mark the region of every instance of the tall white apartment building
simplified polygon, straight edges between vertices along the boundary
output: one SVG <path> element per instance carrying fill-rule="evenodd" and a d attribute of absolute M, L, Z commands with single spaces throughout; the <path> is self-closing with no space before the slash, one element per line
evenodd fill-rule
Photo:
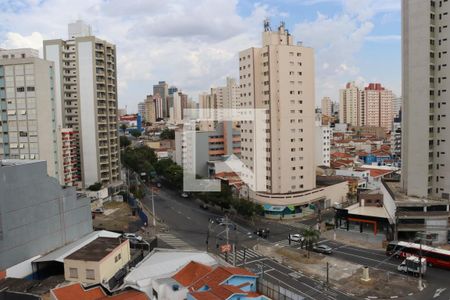
<path fill-rule="evenodd" d="M 61 140 L 55 112 L 56 105 L 53 82 L 54 72 L 53 63 L 39 58 L 37 50 L 28 49 L 0 50 L 0 159 L 47 160 L 47 169 L 49 176 L 57 178 L 64 185 L 64 174 L 62 170 L 61 151 Z"/>
<path fill-rule="evenodd" d="M 96 182 L 107 184 L 119 183 L 120 177 L 117 112 L 118 108 L 117 94 L 116 49 L 114 45 L 91 35 L 91 27 L 79 21 L 69 25 L 69 40 L 44 40 L 44 58 L 55 63 L 55 85 L 54 90 L 56 106 L 55 112 L 58 123 L 62 123 L 64 127 L 71 128 L 76 132 L 78 156 L 80 162 L 81 178 L 83 186 L 88 186 Z"/>
<path fill-rule="evenodd" d="M 331 142 L 332 134 L 332 130 L 329 125 L 322 125 L 322 114 L 316 115 L 315 128 L 315 152 L 316 166 L 325 166 L 330 167 Z"/>
<path fill-rule="evenodd" d="M 403 98 L 402 117 L 402 185 L 405 192 L 410 196 L 450 199 L 450 104 L 449 100 L 450 92 L 450 66 L 449 62 L 450 48 L 450 1 L 444 1 L 402 0 L 402 29 L 403 73 L 402 94 Z"/>
<path fill-rule="evenodd" d="M 294 44 L 294 39 L 285 28 L 284 24 L 280 25 L 277 31 L 272 31 L 267 23 L 262 36 L 262 48 L 250 48 L 239 53 L 241 109 L 265 109 L 267 114 L 267 128 L 265 132 L 264 144 L 254 144 L 255 132 L 260 129 L 255 127 L 255 123 L 248 121 L 241 121 L 241 158 L 245 165 L 257 176 L 265 176 L 265 190 L 254 195 L 256 200 L 280 194 L 286 195 L 292 193 L 315 189 L 315 105 L 314 54 L 313 49 Z M 259 170 L 256 158 L 265 153 L 267 163 L 266 170 Z"/>
<path fill-rule="evenodd" d="M 182 124 L 183 122 L 183 110 L 185 107 L 184 99 L 185 100 L 187 101 L 187 95 L 182 94 L 182 92 L 175 92 L 169 96 L 169 100 L 170 106 L 169 111 L 170 119 L 169 119 L 171 123 L 176 124 Z"/>
<path fill-rule="evenodd" d="M 354 126 L 364 126 L 366 121 L 365 119 L 366 115 L 365 110 L 365 102 L 364 93 L 362 89 L 357 86 L 355 82 L 349 82 L 344 89 L 340 90 L 339 116 L 340 123 L 350 124 Z"/>
<path fill-rule="evenodd" d="M 332 101 L 330 97 L 323 97 L 321 101 L 321 111 L 323 115 L 328 116 L 332 116 L 332 105 L 333 105 Z"/>
<path fill-rule="evenodd" d="M 392 91 L 384 88 L 381 84 L 377 83 L 371 83 L 364 91 L 364 98 L 366 103 L 365 120 L 365 126 L 379 127 L 383 127 L 385 130 L 390 131 L 392 130 L 392 125 L 394 116 L 392 111 L 393 107 L 393 103 L 394 95 Z"/>

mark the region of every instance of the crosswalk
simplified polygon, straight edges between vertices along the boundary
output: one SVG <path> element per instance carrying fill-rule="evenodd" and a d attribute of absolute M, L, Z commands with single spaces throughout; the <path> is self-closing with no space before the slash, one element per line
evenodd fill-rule
<path fill-rule="evenodd" d="M 299 242 L 291 241 L 291 243 L 289 246 L 289 241 L 288 239 L 284 239 L 274 243 L 275 246 L 278 247 L 282 248 L 285 247 L 290 247 L 294 248 L 301 249 L 301 245 L 303 245 Z M 316 243 L 318 244 L 327 243 L 331 241 L 325 239 L 318 242 Z"/>
<path fill-rule="evenodd" d="M 254 250 L 250 249 L 241 249 L 237 251 L 236 250 L 236 255 L 232 252 L 228 253 L 228 258 L 225 253 L 221 253 L 220 256 L 223 260 L 226 260 L 231 264 L 238 266 L 240 266 L 244 264 L 244 257 L 245 259 L 245 263 L 251 262 L 260 259 L 264 258 L 265 257 Z M 236 258 L 236 262 L 234 262 L 235 256 Z"/>
<path fill-rule="evenodd" d="M 192 247 L 188 244 L 182 240 L 172 234 L 168 233 L 157 234 L 158 239 L 162 240 L 165 244 L 167 244 L 172 247 L 176 249 L 192 249 Z"/>

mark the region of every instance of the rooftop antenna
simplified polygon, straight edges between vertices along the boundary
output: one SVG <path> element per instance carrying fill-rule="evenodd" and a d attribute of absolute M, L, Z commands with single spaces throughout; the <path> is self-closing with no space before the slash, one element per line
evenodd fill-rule
<path fill-rule="evenodd" d="M 268 18 L 267 17 L 264 21 L 264 30 L 265 32 L 272 31 L 270 25 L 270 19 Z"/>
<path fill-rule="evenodd" d="M 285 29 L 285 21 L 281 21 L 280 23 L 279 30 L 284 29 Z"/>

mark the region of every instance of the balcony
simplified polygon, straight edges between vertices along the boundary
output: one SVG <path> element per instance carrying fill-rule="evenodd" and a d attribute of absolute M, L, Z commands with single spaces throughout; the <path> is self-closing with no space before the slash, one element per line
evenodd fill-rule
<path fill-rule="evenodd" d="M 401 211 L 396 213 L 399 219 L 415 219 L 419 218 L 434 219 L 444 219 L 449 217 L 449 212 L 443 211 L 426 211 L 428 212 L 422 211 Z M 407 224 L 402 224 L 405 225 Z"/>

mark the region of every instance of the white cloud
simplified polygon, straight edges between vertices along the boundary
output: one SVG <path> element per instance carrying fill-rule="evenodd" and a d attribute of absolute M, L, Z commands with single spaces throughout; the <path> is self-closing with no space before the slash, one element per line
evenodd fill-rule
<path fill-rule="evenodd" d="M 28 48 L 41 49 L 42 47 L 43 36 L 38 32 L 34 32 L 27 36 L 24 36 L 19 33 L 13 32 L 9 32 L 6 34 L 6 38 L 0 45 L 1 48 Z"/>
<path fill-rule="evenodd" d="M 360 21 L 346 13 L 329 17 L 319 13 L 316 19 L 310 22 L 306 22 L 298 23 L 295 27 L 294 33 L 297 38 L 302 40 L 306 46 L 310 46 L 314 48 L 316 52 L 316 84 L 317 94 L 316 103 L 319 103 L 322 96 L 331 96 L 335 102 L 338 100 L 338 93 L 340 88 L 344 85 L 346 81 L 358 76 L 360 71 L 355 62 L 355 56 L 361 49 L 367 36 L 372 32 L 374 25 L 371 21 Z"/>
<path fill-rule="evenodd" d="M 237 76 L 238 64 L 237 54 L 241 50 L 260 44 L 260 34 L 264 18 L 278 12 L 269 11 L 267 6 L 255 4 L 250 15 L 241 18 L 237 11 L 237 0 L 201 0 L 197 1 L 185 0 L 85 0 L 81 1 L 65 0 L 22 0 L 21 10 L 0 10 L 0 35 L 4 34 L 6 40 L 2 45 L 9 47 L 26 47 L 42 48 L 42 39 L 67 38 L 67 23 L 80 18 L 93 26 L 94 34 L 117 45 L 118 63 L 119 99 L 120 105 L 126 105 L 134 110 L 138 102 L 143 100 L 146 94 L 152 93 L 152 85 L 159 80 L 165 80 L 187 92 L 196 100 L 198 93 L 214 85 L 224 84 L 225 76 Z"/>
<path fill-rule="evenodd" d="M 401 39 L 401 35 L 371 35 L 366 37 L 366 41 L 378 42 L 387 41 L 400 41 Z"/>

